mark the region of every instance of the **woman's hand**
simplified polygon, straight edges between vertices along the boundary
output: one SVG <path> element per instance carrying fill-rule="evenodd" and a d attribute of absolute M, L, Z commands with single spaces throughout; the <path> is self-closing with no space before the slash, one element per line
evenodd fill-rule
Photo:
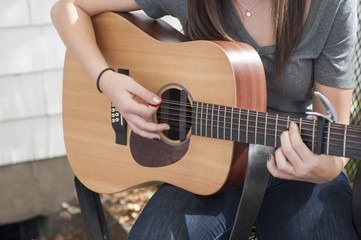
<path fill-rule="evenodd" d="M 143 137 L 151 139 L 159 139 L 160 137 L 159 132 L 170 129 L 168 124 L 157 124 L 150 121 L 151 117 L 157 110 L 161 100 L 158 96 L 144 88 L 133 79 L 126 75 L 116 73 L 111 71 L 107 71 L 102 76 L 99 84 L 100 88 L 103 92 L 110 100 L 127 121 L 129 125 L 135 133 Z M 138 97 L 144 100 L 148 105 L 140 103 L 133 98 Z"/>
<path fill-rule="evenodd" d="M 268 169 L 273 176 L 279 178 L 291 180 L 296 180 L 317 183 L 323 183 L 331 181 L 339 175 L 347 161 L 345 158 L 336 157 L 325 155 L 318 155 L 314 153 L 304 144 L 300 135 L 298 127 L 295 122 L 291 122 L 289 131 L 285 131 L 282 133 L 280 138 L 281 142 L 281 147 L 277 149 L 274 156 L 270 155 L 267 165 Z"/>

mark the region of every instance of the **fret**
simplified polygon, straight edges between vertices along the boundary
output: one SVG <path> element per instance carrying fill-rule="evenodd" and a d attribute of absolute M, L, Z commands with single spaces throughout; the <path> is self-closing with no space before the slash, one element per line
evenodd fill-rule
<path fill-rule="evenodd" d="M 203 118 L 203 103 L 201 103 L 201 110 L 200 125 L 200 136 L 202 136 L 202 132 Z"/>
<path fill-rule="evenodd" d="M 232 106 L 231 111 L 231 121 L 230 136 L 230 140 L 233 141 L 233 135 L 232 137 L 233 133 L 233 119 L 234 115 L 233 114 L 234 109 Z"/>
<path fill-rule="evenodd" d="M 300 118 L 299 123 L 299 132 L 301 135 L 302 127 L 302 118 Z"/>
<path fill-rule="evenodd" d="M 266 112 L 265 120 L 265 124 L 264 139 L 264 146 L 267 146 L 267 131 L 268 117 L 268 112 Z"/>
<path fill-rule="evenodd" d="M 198 134 L 198 130 L 197 129 L 198 125 L 197 121 L 198 123 L 198 114 L 199 104 L 197 101 L 196 106 L 196 115 L 195 126 L 195 130 L 196 134 Z"/>
<path fill-rule="evenodd" d="M 330 130 L 331 124 L 332 123 L 328 122 L 328 127 L 327 142 L 327 155 L 329 155 L 329 151 L 330 137 Z"/>
<path fill-rule="evenodd" d="M 223 139 L 226 139 L 226 116 L 227 108 L 225 105 L 224 114 L 224 120 L 223 135 Z"/>
<path fill-rule="evenodd" d="M 233 135 L 234 132 L 232 131 L 234 130 L 233 123 L 233 119 L 235 114 L 234 113 L 234 108 L 232 107 L 228 107 L 227 115 L 226 120 L 226 138 L 224 139 L 234 141 L 235 137 Z"/>
<path fill-rule="evenodd" d="M 361 143 L 361 130 L 359 126 L 358 127 L 356 126 L 348 125 L 347 128 L 347 140 L 346 147 L 347 147 L 346 151 L 345 156 L 349 158 L 353 158 L 360 159 L 361 155 L 361 147 L 360 149 Z"/>
<path fill-rule="evenodd" d="M 247 114 L 246 127 L 246 143 L 248 143 L 248 134 L 249 120 L 249 114 L 250 110 L 247 110 Z"/>
<path fill-rule="evenodd" d="M 275 131 L 274 142 L 274 146 L 276 149 L 277 145 L 277 136 L 278 132 L 277 134 L 278 123 L 278 119 L 279 115 L 277 113 L 276 116 Z"/>
<path fill-rule="evenodd" d="M 287 131 L 289 129 L 290 117 L 289 115 L 287 118 Z"/>
<path fill-rule="evenodd" d="M 211 136 L 209 137 L 213 138 L 213 127 L 214 113 L 214 106 L 212 103 L 211 117 L 211 135 L 210 133 Z"/>
<path fill-rule="evenodd" d="M 207 128 L 208 124 L 208 109 L 209 105 L 207 102 L 206 109 L 206 113 L 205 128 L 205 137 L 207 137 L 208 127 Z"/>
<path fill-rule="evenodd" d="M 214 105 L 213 110 L 214 114 L 213 119 L 213 129 L 212 127 L 213 132 L 213 136 L 214 138 L 218 138 L 218 126 L 219 118 L 218 120 L 219 112 L 219 107 L 218 105 Z"/>
<path fill-rule="evenodd" d="M 343 144 L 343 155 L 341 156 L 345 157 L 346 155 L 346 145 L 347 131 L 347 126 L 349 125 L 345 125 L 344 135 Z"/>
<path fill-rule="evenodd" d="M 220 109 L 220 105 L 218 105 L 218 109 L 217 124 L 217 139 L 219 139 L 219 123 Z"/>
<path fill-rule="evenodd" d="M 266 117 L 264 121 L 265 122 L 264 133 L 262 134 L 264 138 L 262 141 L 262 137 L 259 141 L 260 143 L 264 143 L 265 146 L 275 147 L 275 139 L 274 135 L 275 131 L 276 124 L 275 126 L 276 120 L 276 114 L 268 113 L 266 113 L 265 116 Z M 260 132 L 262 128 L 260 125 Z M 262 122 L 260 118 L 260 123 Z"/>
<path fill-rule="evenodd" d="M 314 120 L 313 119 L 313 124 L 312 139 L 312 152 L 314 152 L 315 137 L 315 125 L 316 121 Z"/>
<path fill-rule="evenodd" d="M 238 142 L 240 142 L 240 134 L 241 130 L 240 132 L 241 120 L 241 109 L 239 109 L 239 113 L 238 124 Z"/>
<path fill-rule="evenodd" d="M 344 125 L 337 124 L 333 123 L 328 123 L 327 121 L 327 129 L 325 126 L 325 134 L 326 140 L 324 144 L 322 153 L 325 154 L 335 156 L 342 156 L 343 154 L 344 131 Z"/>
<path fill-rule="evenodd" d="M 257 130 L 258 120 L 258 116 L 259 112 L 257 110 L 256 112 L 255 127 L 255 142 L 253 143 L 257 144 Z"/>

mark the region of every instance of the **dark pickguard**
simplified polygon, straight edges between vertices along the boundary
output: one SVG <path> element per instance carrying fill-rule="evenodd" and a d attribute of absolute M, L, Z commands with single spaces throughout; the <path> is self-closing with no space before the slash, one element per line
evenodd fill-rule
<path fill-rule="evenodd" d="M 161 167 L 168 166 L 180 160 L 186 153 L 188 149 L 189 145 L 190 139 L 186 140 L 181 144 L 175 146 L 171 145 L 166 142 L 162 140 L 152 140 L 144 138 L 132 132 L 131 131 L 130 142 L 130 147 L 131 153 L 135 161 L 141 165 L 147 167 Z"/>

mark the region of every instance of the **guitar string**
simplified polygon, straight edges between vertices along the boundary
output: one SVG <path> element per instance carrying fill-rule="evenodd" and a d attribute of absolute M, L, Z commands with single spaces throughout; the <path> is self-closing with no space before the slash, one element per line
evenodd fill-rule
<path fill-rule="evenodd" d="M 348 143 L 346 155 L 355 154 L 359 156 L 360 154 L 360 150 L 361 150 L 358 146 L 354 147 L 353 145 L 349 145 L 352 143 L 350 141 L 346 142 Z M 335 151 L 338 152 L 342 157 L 341 153 L 343 148 L 343 144 L 339 144 L 337 143 L 338 141 L 335 143 L 331 141 L 329 143 L 327 140 L 322 142 L 324 146 L 325 145 L 329 144 L 329 147 L 336 147 L 341 148 Z M 306 143 L 312 144 L 312 140 L 310 139 L 304 139 L 303 141 Z M 258 138 L 256 139 L 252 137 L 248 142 L 248 143 L 253 141 L 256 143 L 257 143 L 257 139 L 260 139 Z M 272 134 L 268 134 L 267 137 L 272 138 L 276 135 Z M 255 131 L 247 131 L 250 133 L 255 133 Z M 264 138 L 260 141 L 264 142 Z M 323 141 L 325 138 L 326 137 L 323 137 Z M 279 134 L 276 136 L 279 137 Z M 202 136 L 206 136 L 204 135 L 199 135 Z M 218 138 L 221 139 L 225 139 L 223 138 Z M 279 142 L 279 139 L 276 141 Z M 361 144 L 359 143 L 354 143 L 357 144 Z M 242 142 L 241 140 L 240 142 Z M 334 150 L 333 152 L 335 152 Z M 330 155 L 332 155 L 331 153 Z"/>
<path fill-rule="evenodd" d="M 161 120 L 169 120 L 169 122 L 174 122 L 170 125 L 174 127 L 180 126 L 176 123 L 182 122 L 188 124 L 189 129 L 190 128 L 194 122 L 192 122 L 182 121 L 178 119 L 162 117 Z M 311 137 L 314 135 L 306 133 L 308 131 L 313 133 L 313 130 L 307 129 L 303 129 L 307 131 L 303 131 L 301 136 L 307 137 Z M 256 129 L 259 129 L 260 136 L 264 135 L 264 133 L 266 129 L 263 127 L 258 125 Z M 337 142 L 343 142 L 344 140 L 343 135 L 342 138 L 335 138 L 331 137 L 328 139 Z M 275 136 L 274 133 L 275 131 L 271 128 L 266 130 L 272 133 L 271 134 L 267 134 L 267 136 Z M 234 129 L 238 131 L 238 128 L 222 127 L 220 128 L 222 129 L 229 130 L 233 129 L 232 133 L 234 133 Z M 280 136 L 284 129 L 278 129 L 277 132 L 277 136 Z M 360 144 L 361 142 L 354 141 L 350 140 L 346 142 L 349 143 Z M 207 127 L 202 124 L 202 127 L 200 123 L 199 122 L 200 127 L 205 128 L 203 129 L 209 128 L 209 124 Z M 255 128 L 255 124 L 254 126 L 250 125 L 252 126 L 249 126 L 249 129 Z M 250 130 L 247 132 L 254 133 L 255 133 L 255 131 Z M 240 129 L 241 132 L 245 132 L 247 130 Z M 220 125 L 223 125 L 224 122 L 220 122 Z M 322 138 L 327 139 L 326 135 Z M 214 129 L 217 126 L 213 126 Z"/>
<path fill-rule="evenodd" d="M 332 135 L 336 135 L 341 137 L 344 138 L 344 135 L 345 125 L 337 124 L 333 124 L 333 126 L 331 126 L 330 130 Z M 361 136 L 357 135 L 353 135 L 353 133 L 360 133 L 360 132 L 357 126 L 348 125 L 348 130 L 347 128 L 348 133 L 347 136 L 348 138 L 353 137 L 359 138 Z M 307 129 L 307 125 L 312 127 L 310 128 L 314 128 L 314 124 L 306 124 L 307 119 L 302 119 L 302 129 Z M 278 122 L 282 123 L 282 121 L 287 121 L 286 119 L 282 120 L 283 119 L 279 117 Z M 262 119 L 262 114 L 258 114 L 258 116 L 257 117 Z M 236 117 L 232 118 L 236 121 L 240 119 Z M 282 124 L 277 124 L 277 126 L 284 126 L 282 127 L 286 126 Z M 340 133 L 336 132 L 337 133 L 331 131 L 340 130 Z M 272 126 L 273 124 L 269 122 L 267 122 L 267 124 Z M 265 122 L 259 121 L 256 122 L 259 123 L 264 123 L 265 125 Z M 232 119 L 226 116 L 226 120 Z M 267 116 L 267 120 L 271 120 L 272 119 Z M 328 133 L 328 130 L 325 130 L 324 133 Z M 241 121 L 246 121 L 246 120 L 241 118 Z M 178 109 L 174 109 L 175 111 L 179 111 Z M 308 120 L 313 122 L 315 120 Z M 220 115 L 215 115 L 212 116 L 220 116 Z M 224 115 L 221 116 L 223 118 Z M 252 120 L 249 121 L 253 122 Z M 245 113 L 248 114 L 248 113 L 249 112 Z M 292 120 L 291 117 L 290 120 Z M 296 123 L 298 119 L 297 118 Z"/>
<path fill-rule="evenodd" d="M 187 113 L 191 114 L 193 111 L 182 110 L 173 108 L 167 108 L 163 106 L 161 109 L 172 110 L 173 110 L 180 113 L 178 114 L 171 114 L 174 116 L 179 116 L 187 118 L 191 118 L 192 122 L 193 121 L 193 117 L 187 116 Z M 312 131 L 311 129 L 307 129 L 307 127 L 313 128 L 314 127 L 313 120 L 303 119 L 302 117 L 302 130 L 306 129 Z M 354 137 L 358 138 L 360 136 L 356 135 L 352 135 L 352 133 L 354 133 L 361 132 L 356 128 L 357 129 L 352 129 L 352 125 L 348 125 L 348 130 L 347 128 L 348 133 L 347 136 L 350 137 Z M 277 126 L 284 127 L 288 125 L 281 123 L 283 122 L 287 122 L 288 118 L 283 118 L 279 117 Z M 333 125 L 335 126 L 331 126 L 331 130 L 339 130 L 343 132 L 345 128 L 340 123 L 339 126 L 336 124 Z M 220 116 L 220 118 L 224 118 L 224 112 L 223 110 L 222 114 L 210 114 L 204 113 L 201 115 L 211 116 L 215 117 Z M 242 121 L 246 121 L 246 119 L 242 118 L 240 119 L 237 117 L 232 118 L 228 116 L 226 116 L 226 120 L 234 119 L 236 122 L 240 120 Z M 345 135 L 342 133 L 333 132 L 332 135 L 337 135 L 342 137 Z M 262 115 L 260 111 L 257 117 L 261 119 L 265 114 Z M 276 120 L 276 118 L 269 117 L 269 115 L 268 114 L 267 119 L 268 120 Z M 257 123 L 265 124 L 265 122 L 261 121 L 257 121 Z M 270 122 L 267 122 L 267 125 L 275 125 Z M 171 113 L 167 112 L 166 113 L 158 111 L 160 113 L 169 114 Z M 224 123 L 224 121 L 220 120 L 219 123 Z M 249 116 L 256 116 L 255 114 L 251 115 L 249 113 Z M 250 122 L 255 122 L 251 119 L 249 119 Z M 328 130 L 325 130 L 324 133 L 328 133 Z M 297 122 L 301 119 L 298 119 L 294 121 Z M 248 111 L 244 114 L 244 115 L 248 114 Z M 291 117 L 289 120 L 293 121 Z M 236 115 L 240 115 L 238 114 L 236 113 Z M 226 123 L 228 123 L 227 120 Z M 181 114 L 186 114 L 184 115 Z"/>
<path fill-rule="evenodd" d="M 170 103 L 170 105 L 183 106 L 194 108 L 192 105 L 188 104 L 184 104 L 176 102 L 162 100 L 166 103 Z M 233 108 L 239 110 L 240 110 L 241 114 L 243 113 L 241 112 L 246 112 L 245 114 L 250 114 L 248 115 L 254 117 L 256 116 L 255 112 L 257 112 L 252 110 L 248 112 L 249 111 L 239 108 Z M 313 120 L 306 119 L 302 118 L 302 126 L 306 125 L 313 126 Z M 331 128 L 336 129 L 343 131 L 344 129 L 344 125 L 340 124 L 333 124 L 335 125 Z M 288 117 L 283 117 L 285 116 L 278 115 L 278 121 L 288 121 Z M 265 117 L 267 113 L 259 111 L 258 110 L 258 117 Z M 301 119 L 299 118 L 290 117 L 289 120 L 297 122 Z M 276 118 L 271 115 L 273 114 L 267 115 L 267 119 L 271 120 L 275 120 Z M 206 108 L 198 107 L 198 109 L 201 109 L 212 110 L 211 108 L 207 107 Z M 355 132 L 360 132 L 361 134 L 361 128 L 359 129 L 354 129 Z M 231 111 L 227 110 L 226 113 L 231 113 Z M 224 113 L 223 109 L 221 113 Z M 173 109 L 174 110 L 179 110 L 177 109 Z M 231 108 L 233 107 L 229 107 L 227 108 Z M 351 126 L 353 125 L 349 125 L 347 126 Z M 172 109 L 172 108 L 170 108 L 168 109 Z"/>
<path fill-rule="evenodd" d="M 241 114 L 243 113 L 241 112 L 247 112 L 244 114 L 248 114 L 249 116 L 256 116 L 255 112 L 258 112 L 256 111 L 252 111 L 252 110 L 248 112 L 249 111 L 239 108 L 234 108 L 240 110 Z M 302 118 L 303 123 L 302 121 L 303 126 L 305 125 L 309 125 L 313 126 L 313 120 L 306 119 Z M 333 129 L 338 129 L 343 131 L 344 129 L 344 125 L 340 124 L 334 124 Z M 286 117 L 279 115 L 278 117 L 278 121 L 288 121 L 288 117 Z M 258 117 L 265 117 L 267 113 L 259 111 L 258 113 Z M 300 119 L 301 118 L 296 118 L 290 117 L 289 120 L 292 121 L 298 122 Z M 271 120 L 275 120 L 275 117 L 271 116 L 273 115 L 271 114 L 267 116 L 267 119 Z M 211 110 L 211 108 L 204 108 L 198 107 L 198 109 L 202 109 Z M 354 129 L 355 132 L 361 132 L 361 129 Z M 227 110 L 226 113 L 230 113 L 232 112 Z M 188 103 L 187 106 L 191 107 L 190 103 L 189 105 Z M 176 105 L 176 103 L 171 103 L 173 106 L 173 104 Z M 181 105 L 183 104 L 179 104 L 177 105 Z M 173 110 L 177 110 L 179 109 L 175 109 Z M 223 113 L 224 113 L 223 109 L 222 112 Z M 349 125 L 347 126 L 351 126 L 353 125 Z M 237 112 L 233 112 L 236 113 L 237 115 Z M 232 107 L 227 107 L 230 108 Z"/>
<path fill-rule="evenodd" d="M 175 122 L 179 122 L 191 124 L 195 123 L 193 117 L 187 116 L 184 117 L 192 119 L 190 121 L 184 120 L 180 120 L 175 118 L 171 119 L 172 118 L 166 118 L 162 117 L 161 119 L 174 121 Z M 333 140 L 344 141 L 344 134 L 332 132 L 331 131 L 331 135 L 330 140 Z M 312 136 L 313 128 L 311 129 L 305 127 L 301 129 L 304 134 L 307 131 L 310 131 L 312 133 L 309 135 L 305 134 L 303 135 L 311 137 Z M 352 133 L 352 129 L 348 129 L 348 133 L 347 135 L 348 139 L 352 137 L 357 138 L 361 137 L 350 134 Z M 259 129 L 264 130 L 266 129 L 260 125 L 265 125 L 265 122 L 261 121 L 257 121 L 257 124 L 259 123 L 260 126 L 256 128 Z M 167 115 L 171 115 L 175 117 L 181 116 L 178 114 L 173 114 L 168 112 L 164 113 L 165 112 L 159 112 L 162 114 Z M 277 126 L 281 128 L 283 127 L 284 128 L 282 131 L 286 130 L 288 126 L 284 124 L 277 124 Z M 218 122 L 223 125 L 225 123 L 229 125 L 231 124 L 231 122 L 220 120 L 216 122 Z M 274 124 L 267 122 L 268 127 L 269 126 L 274 126 Z M 328 128 L 326 131 L 326 128 L 323 132 L 324 134 L 328 134 Z M 235 124 L 233 121 L 232 126 L 234 125 L 238 126 L 237 119 Z M 249 123 L 255 123 L 254 125 L 257 125 L 254 121 L 250 120 L 249 119 Z M 240 118 L 242 122 L 246 121 L 248 120 Z M 335 139 L 336 135 L 340 137 L 340 139 Z M 214 121 L 210 119 L 206 123 Z M 200 122 L 199 125 L 204 125 L 202 120 L 202 124 Z M 223 115 L 219 117 L 221 118 L 225 117 Z M 217 115 L 212 116 L 217 118 Z M 231 118 L 226 118 L 227 121 Z M 350 140 L 348 140 L 348 142 L 353 142 Z"/>
<path fill-rule="evenodd" d="M 343 146 L 344 144 L 344 136 L 340 136 L 340 138 L 335 138 L 335 137 L 331 135 L 331 137 L 327 138 L 325 133 L 325 136 L 322 138 L 332 142 L 337 142 L 339 146 Z M 256 127 L 259 134 L 257 136 L 263 137 L 261 136 L 265 134 L 266 133 L 264 133 L 266 129 L 265 128 L 261 126 L 255 126 L 249 125 L 249 129 L 255 129 L 255 127 Z M 180 121 L 177 119 L 162 118 L 161 120 L 168 120 L 173 123 L 169 124 L 173 127 L 175 127 L 179 126 L 178 122 L 183 122 L 185 121 Z M 313 130 L 308 129 L 304 129 L 301 134 L 303 137 L 307 137 L 312 138 L 313 134 L 312 135 Z M 236 133 L 238 132 L 238 128 L 224 127 L 226 128 L 222 127 L 218 129 L 232 130 L 232 134 Z M 268 136 L 275 136 L 274 133 L 275 132 L 272 128 L 268 128 L 266 134 Z M 356 140 L 357 141 L 348 138 L 347 143 L 348 144 L 361 144 L 361 142 Z M 210 125 L 207 126 L 207 127 L 202 124 L 196 124 L 200 126 L 203 130 L 203 128 L 208 131 Z M 277 136 L 279 137 L 284 130 L 287 130 L 285 129 L 281 129 L 281 128 L 277 130 Z M 249 130 L 248 131 L 248 133 L 254 133 L 257 131 Z M 246 130 L 240 128 L 240 132 L 246 132 Z M 186 127 L 190 128 L 190 125 L 188 121 L 188 126 Z M 238 126 L 237 123 L 236 126 Z"/>
<path fill-rule="evenodd" d="M 344 145 L 344 135 L 342 134 L 336 134 L 342 136 L 342 139 L 336 139 L 331 137 L 330 139 L 331 141 L 342 142 L 342 144 L 335 144 L 332 142 L 327 142 L 327 137 L 325 142 L 322 143 L 325 144 L 329 143 L 329 145 L 334 146 L 343 147 Z M 348 146 L 347 151 L 349 154 L 355 151 L 352 150 L 356 149 L 357 154 L 359 149 L 360 148 L 356 148 Z M 175 105 L 192 106 L 189 104 L 181 104 L 178 102 L 167 101 L 171 103 L 168 105 Z M 188 113 L 193 113 L 193 111 L 186 111 L 173 108 L 173 110 L 178 112 L 180 111 Z M 307 119 L 302 119 L 304 120 L 303 125 L 303 130 L 313 131 L 306 128 L 305 127 Z M 348 140 L 347 143 L 349 145 L 353 143 L 356 144 L 361 144 L 358 142 Z M 171 119 L 172 121 L 176 122 L 180 121 L 177 119 Z M 348 133 L 352 132 L 352 129 L 348 128 Z M 312 140 L 307 140 L 304 142 L 311 142 L 312 144 Z M 344 129 L 345 128 L 339 127 L 339 129 L 343 131 Z M 279 115 L 279 120 L 282 121 L 282 117 L 280 116 Z M 284 117 L 284 121 L 286 121 L 289 119 Z M 197 107 L 200 109 L 204 109 L 204 108 L 205 107 Z M 211 108 L 207 107 L 209 108 L 206 107 L 207 110 L 211 110 Z M 258 118 L 262 112 L 258 112 L 259 116 L 258 114 Z M 191 117 L 185 116 L 187 117 L 185 118 L 189 118 L 194 119 Z M 248 114 L 253 111 L 247 111 Z M 313 122 L 313 120 L 308 120 L 309 122 Z M 274 138 L 274 134 L 271 134 L 271 138 L 273 136 Z M 226 113 L 230 113 L 230 111 L 226 111 Z M 229 119 L 227 115 L 225 119 Z M 281 125 L 278 126 L 286 126 L 281 124 Z M 179 116 L 179 114 L 176 114 L 176 116 Z M 225 115 L 220 116 L 223 118 L 224 116 Z M 252 133 L 254 133 L 254 131 L 249 132 Z M 332 135 L 335 135 L 335 133 L 332 133 Z M 350 137 L 349 133 L 347 136 Z M 168 102 L 166 101 L 162 100 L 164 101 L 162 102 Z M 241 111 L 242 111 L 242 109 L 238 109 Z M 292 118 L 288 118 L 291 120 L 292 120 Z M 304 136 L 305 136 L 305 134 L 301 134 Z M 163 105 L 163 109 L 165 108 Z M 172 108 L 168 108 L 171 109 L 172 111 Z M 299 120 L 298 118 L 296 121 Z M 254 113 L 253 116 L 255 116 Z M 311 135 L 308 136 L 311 137 Z M 326 137 L 322 138 L 325 139 L 325 138 Z M 257 139 L 254 140 L 257 141 Z M 165 113 L 168 114 L 170 113 Z M 244 121 L 246 120 L 241 120 Z"/>
<path fill-rule="evenodd" d="M 322 142 L 323 146 L 327 146 L 328 143 L 328 145 L 332 150 L 329 151 L 332 153 L 328 155 L 334 155 L 343 156 L 343 146 L 344 145 L 331 142 L 324 141 Z M 361 149 L 358 147 L 353 146 L 349 144 L 348 143 L 345 156 L 348 157 L 356 156 L 355 158 L 359 157 L 361 153 Z M 241 142 L 252 143 L 264 145 L 264 138 L 260 138 L 254 139 L 256 138 L 251 138 L 247 141 L 243 141 L 244 137 L 239 140 L 239 142 Z M 312 144 L 312 140 L 306 140 L 308 139 L 302 141 L 306 142 L 305 143 L 310 145 Z M 269 138 L 273 137 L 272 133 L 271 135 L 268 135 L 266 142 L 270 143 L 269 142 Z M 231 140 L 230 138 L 217 138 L 219 139 L 228 140 L 226 139 Z M 237 137 L 236 137 L 232 139 L 233 141 L 237 141 Z M 267 145 L 274 146 L 274 142 L 271 144 L 265 144 Z M 279 140 L 277 140 L 277 147 L 279 147 Z M 210 136 L 204 135 L 198 135 L 201 136 L 208 137 Z M 250 131 L 250 133 L 254 133 L 254 131 Z M 331 154 L 333 153 L 335 153 L 336 154 Z M 311 147 L 308 148 L 311 149 Z M 212 137 L 215 138 L 217 137 Z"/>

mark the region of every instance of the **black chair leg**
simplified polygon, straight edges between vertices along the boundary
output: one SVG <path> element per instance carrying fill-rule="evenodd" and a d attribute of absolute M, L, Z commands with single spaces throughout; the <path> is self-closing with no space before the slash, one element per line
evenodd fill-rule
<path fill-rule="evenodd" d="M 74 181 L 75 181 L 76 190 L 78 198 L 85 230 L 88 240 L 110 240 L 109 235 L 100 198 L 99 194 L 90 190 L 86 187 L 75 177 Z"/>

